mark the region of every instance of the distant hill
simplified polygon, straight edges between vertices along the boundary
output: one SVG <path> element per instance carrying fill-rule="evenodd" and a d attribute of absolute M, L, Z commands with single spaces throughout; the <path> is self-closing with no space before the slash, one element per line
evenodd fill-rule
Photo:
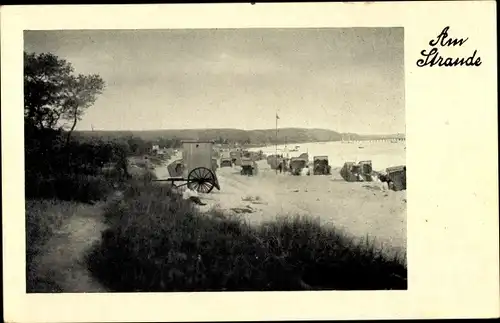
<path fill-rule="evenodd" d="M 266 144 L 272 144 L 276 142 L 276 129 L 251 130 L 231 129 L 178 129 L 176 130 L 158 130 L 136 131 L 78 131 L 77 134 L 85 137 L 90 136 L 94 137 L 115 138 L 131 136 L 138 137 L 144 140 L 153 141 L 160 138 L 171 139 L 179 139 L 184 140 L 188 139 L 207 140 L 216 140 L 214 141 L 226 140 L 233 142 L 248 143 L 253 145 Z M 278 142 L 282 144 L 285 140 L 289 143 L 321 142 L 330 141 L 341 141 L 343 134 L 332 130 L 322 129 L 292 128 L 280 128 L 278 132 Z M 351 134 L 351 139 L 356 140 L 371 139 L 394 138 L 399 138 L 398 135 L 367 135 Z"/>

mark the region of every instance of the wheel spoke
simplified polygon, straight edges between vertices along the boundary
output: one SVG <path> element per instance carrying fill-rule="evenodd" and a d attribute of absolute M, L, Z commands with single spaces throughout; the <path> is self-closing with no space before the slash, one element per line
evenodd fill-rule
<path fill-rule="evenodd" d="M 199 192 L 206 193 L 210 192 L 216 184 L 216 178 L 214 173 L 209 169 L 205 167 L 197 167 L 191 171 L 188 175 L 188 179 L 189 187 Z"/>
<path fill-rule="evenodd" d="M 199 170 L 195 169 L 191 172 L 191 177 L 194 179 L 198 178 L 197 177 L 197 171 Z"/>
<path fill-rule="evenodd" d="M 204 193 L 208 192 L 211 186 L 209 182 L 208 182 L 204 184 Z"/>

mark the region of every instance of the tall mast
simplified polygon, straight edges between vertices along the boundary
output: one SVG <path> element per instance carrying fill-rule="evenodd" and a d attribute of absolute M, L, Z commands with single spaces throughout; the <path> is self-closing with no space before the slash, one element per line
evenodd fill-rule
<path fill-rule="evenodd" d="M 290 157 L 289 156 L 287 145 L 287 138 L 285 135 L 285 146 L 286 158 Z"/>
<path fill-rule="evenodd" d="M 275 115 L 276 121 L 276 135 L 275 142 L 276 158 L 277 163 L 278 161 L 278 120 L 279 118 L 276 110 L 276 117 Z M 278 171 L 278 170 L 276 167 L 276 175 Z"/>

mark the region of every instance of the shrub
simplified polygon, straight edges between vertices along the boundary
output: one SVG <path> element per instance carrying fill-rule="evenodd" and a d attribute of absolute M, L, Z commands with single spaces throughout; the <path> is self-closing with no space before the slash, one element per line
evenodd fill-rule
<path fill-rule="evenodd" d="M 279 252 L 286 255 L 287 262 L 307 284 L 322 289 L 349 290 L 402 289 L 406 289 L 406 267 L 402 258 L 398 255 L 392 255 L 374 247 L 376 242 L 368 240 L 360 241 L 344 232 L 333 227 L 321 226 L 317 220 L 302 216 L 280 218 L 276 221 L 265 223 L 257 229 L 260 238 L 273 253 Z"/>
<path fill-rule="evenodd" d="M 114 183 L 127 180 L 129 176 L 126 161 L 127 148 L 121 144 L 113 142 L 104 142 L 100 140 L 94 140 L 86 142 L 71 141 L 67 143 L 63 132 L 50 129 L 38 129 L 27 123 L 25 127 L 25 192 L 26 198 L 55 198 L 65 200 L 73 200 L 88 202 L 105 198 L 109 193 Z M 110 170 L 106 170 L 105 166 L 111 164 L 115 166 Z"/>
<path fill-rule="evenodd" d="M 68 201 L 72 200 L 87 203 L 94 201 L 105 199 L 113 190 L 113 183 L 103 176 L 98 176 L 71 174 L 63 174 L 49 177 L 27 178 L 25 189 L 25 195 L 27 199 L 34 198 L 43 198 L 48 199 L 55 198 Z"/>
<path fill-rule="evenodd" d="M 110 227 L 103 235 L 103 239 L 88 258 L 89 269 L 110 289 L 121 292 L 145 291 L 156 292 L 165 291 L 278 290 L 329 289 L 347 290 L 352 289 L 364 290 L 375 289 L 406 289 L 406 268 L 399 258 L 387 256 L 374 248 L 373 244 L 356 242 L 346 234 L 333 228 L 321 227 L 317 221 L 304 217 L 294 217 L 282 218 L 254 227 L 238 218 L 225 215 L 215 210 L 202 214 L 198 213 L 189 202 L 184 200 L 166 186 L 152 185 L 130 187 L 124 194 L 124 198 L 107 206 L 106 217 Z"/>

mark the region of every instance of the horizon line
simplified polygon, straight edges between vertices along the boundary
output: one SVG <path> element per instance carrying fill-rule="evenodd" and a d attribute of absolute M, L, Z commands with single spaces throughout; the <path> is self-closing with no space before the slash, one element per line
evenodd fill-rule
<path fill-rule="evenodd" d="M 230 128 L 183 128 L 161 129 L 144 129 L 140 130 L 136 129 L 121 130 L 111 129 L 97 129 L 84 129 L 74 130 L 77 132 L 95 132 L 99 131 L 104 132 L 144 132 L 167 131 L 196 131 L 219 130 L 226 130 L 249 131 L 275 131 L 275 128 L 260 128 L 252 129 Z M 331 131 L 340 134 L 372 135 L 382 136 L 393 135 L 403 135 L 407 136 L 405 132 L 386 133 L 361 133 L 349 131 L 350 132 L 341 132 L 333 129 L 321 128 L 295 127 L 285 127 L 281 128 L 278 128 L 278 130 L 283 129 L 293 129 L 316 130 Z"/>

